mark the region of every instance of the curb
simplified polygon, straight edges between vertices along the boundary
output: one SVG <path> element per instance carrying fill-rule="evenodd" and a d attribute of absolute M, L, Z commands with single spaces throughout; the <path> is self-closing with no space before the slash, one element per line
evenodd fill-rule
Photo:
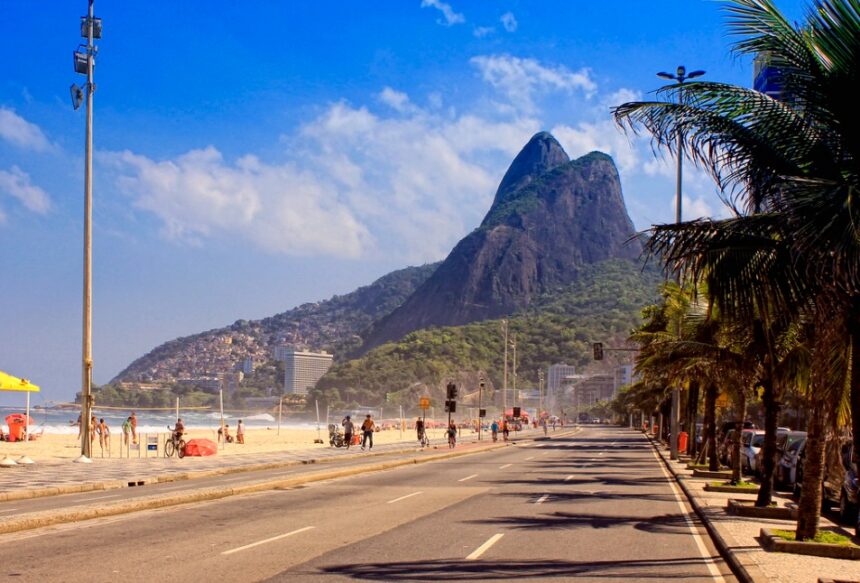
<path fill-rule="evenodd" d="M 486 445 L 480 449 L 453 451 L 437 454 L 424 458 L 410 458 L 373 464 L 367 466 L 328 470 L 304 475 L 229 487 L 214 487 L 168 496 L 152 496 L 125 502 L 120 502 L 99 507 L 85 506 L 72 507 L 59 511 L 46 511 L 17 518 L 11 518 L 0 523 L 0 534 L 5 534 L 65 523 L 81 521 L 203 501 L 217 500 L 231 496 L 271 490 L 292 488 L 300 485 L 418 464 L 483 453 L 507 447 L 507 442 Z M 288 464 L 261 464 L 274 468 L 292 465 L 315 463 L 316 459 L 298 462 L 294 461 Z M 238 472 L 211 470 L 209 475 L 219 475 Z M 77 492 L 104 489 L 96 487 L 83 490 L 81 485 L 76 485 Z M 176 481 L 183 478 L 171 476 L 165 482 Z M 376 455 L 383 455 L 403 452 L 384 452 Z M 535 441 L 528 437 L 522 441 Z M 235 471 L 239 468 L 228 468 Z"/>
<path fill-rule="evenodd" d="M 686 497 L 710 536 L 722 558 L 726 561 L 734 575 L 743 583 L 755 583 L 755 581 L 762 581 L 767 579 L 759 571 L 758 567 L 744 565 L 732 551 L 729 545 L 716 528 L 686 485 L 679 477 L 674 468 L 664 456 L 663 453 L 654 441 L 649 439 L 658 455 L 684 493 Z"/>

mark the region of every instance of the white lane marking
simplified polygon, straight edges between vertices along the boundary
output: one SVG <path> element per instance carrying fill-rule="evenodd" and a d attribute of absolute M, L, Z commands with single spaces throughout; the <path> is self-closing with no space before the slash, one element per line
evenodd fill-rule
<path fill-rule="evenodd" d="M 570 481 L 570 480 L 574 479 L 575 476 L 573 475 L 569 475 L 563 480 L 566 481 Z"/>
<path fill-rule="evenodd" d="M 535 456 L 531 456 L 526 458 L 525 457 L 525 461 L 530 461 L 528 460 L 534 459 Z"/>
<path fill-rule="evenodd" d="M 550 452 L 541 452 L 540 455 L 546 455 Z"/>
<path fill-rule="evenodd" d="M 726 583 L 700 536 L 683 503 L 682 498 L 674 481 L 664 466 L 656 451 L 652 449 L 652 453 L 657 460 L 658 464 L 672 491 L 687 525 L 692 534 L 697 547 L 714 580 L 718 583 Z"/>
<path fill-rule="evenodd" d="M 535 501 L 535 504 L 541 504 L 546 501 L 549 498 L 549 494 L 546 494 L 542 496 Z"/>
<path fill-rule="evenodd" d="M 315 528 L 316 527 L 311 526 L 303 528 L 273 537 L 222 552 L 221 555 L 228 555 L 271 542 L 295 535 Z"/>
<path fill-rule="evenodd" d="M 505 469 L 511 466 L 513 464 L 509 463 L 507 464 L 501 465 L 499 469 Z"/>
<path fill-rule="evenodd" d="M 92 497 L 85 497 L 85 499 L 89 501 L 92 500 L 98 500 L 111 498 L 120 497 L 120 494 L 115 494 L 113 495 L 96 496 Z"/>
<path fill-rule="evenodd" d="M 463 482 L 469 480 L 478 476 L 480 474 L 472 474 L 472 475 L 459 479 L 458 482 Z"/>
<path fill-rule="evenodd" d="M 466 557 L 466 560 L 476 560 L 481 557 L 484 553 L 505 535 L 498 533 L 491 537 L 474 551 Z"/>
<path fill-rule="evenodd" d="M 18 510 L 18 508 L 12 508 L 10 509 L 0 510 L 0 514 L 6 513 L 13 512 Z"/>
<path fill-rule="evenodd" d="M 424 492 L 418 491 L 389 501 L 386 503 L 390 504 L 419 495 L 423 493 Z"/>

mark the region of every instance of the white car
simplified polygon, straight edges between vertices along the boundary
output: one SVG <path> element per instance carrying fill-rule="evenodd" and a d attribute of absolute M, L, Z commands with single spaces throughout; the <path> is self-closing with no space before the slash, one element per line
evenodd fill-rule
<path fill-rule="evenodd" d="M 763 445 L 765 434 L 764 430 L 744 430 L 741 440 L 741 471 L 745 474 L 753 474 L 757 472 L 757 455 Z"/>

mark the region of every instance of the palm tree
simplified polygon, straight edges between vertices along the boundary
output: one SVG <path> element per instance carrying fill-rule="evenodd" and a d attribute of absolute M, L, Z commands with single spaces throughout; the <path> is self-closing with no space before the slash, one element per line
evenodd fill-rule
<path fill-rule="evenodd" d="M 725 221 L 710 221 L 662 227 L 662 241 L 651 247 L 671 250 L 661 258 L 669 269 L 687 272 L 694 280 L 706 279 L 710 292 L 727 314 L 748 319 L 757 313 L 764 322 L 764 338 L 769 352 L 763 376 L 764 403 L 771 412 L 777 403 L 776 338 L 770 326 L 777 321 L 806 314 L 816 321 L 824 314 L 838 313 L 846 324 L 836 346 L 848 346 L 845 375 L 850 387 L 855 452 L 860 452 L 860 234 L 858 188 L 860 141 L 853 88 L 857 86 L 860 51 L 860 2 L 856 0 L 815 0 L 803 26 L 795 28 L 769 0 L 733 0 L 728 7 L 730 32 L 738 37 L 734 50 L 741 55 L 767 58 L 780 73 L 781 93 L 778 99 L 739 86 L 703 82 L 672 86 L 660 92 L 668 101 L 627 103 L 614 110 L 617 121 L 634 129 L 645 128 L 659 145 L 674 149 L 680 144 L 691 159 L 711 173 L 736 216 Z M 797 533 L 799 539 L 810 537 L 808 525 Z"/>

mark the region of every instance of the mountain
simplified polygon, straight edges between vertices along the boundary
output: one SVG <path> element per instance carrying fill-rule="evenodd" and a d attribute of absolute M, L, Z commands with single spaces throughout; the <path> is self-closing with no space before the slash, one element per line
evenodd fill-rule
<path fill-rule="evenodd" d="M 623 259 L 612 259 L 583 267 L 576 281 L 540 296 L 528 307 L 508 317 L 510 338 L 515 338 L 518 350 L 517 368 L 520 387 L 532 388 L 538 385 L 537 371 L 561 362 L 576 366 L 578 372 L 610 372 L 614 363 L 630 363 L 633 354 L 626 352 L 609 352 L 605 361 L 596 364 L 592 357 L 592 342 L 601 341 L 610 346 L 624 346 L 631 331 L 641 323 L 641 309 L 659 300 L 659 285 L 666 279 L 656 266 L 643 267 L 640 262 Z M 387 343 L 359 358 L 338 363 L 323 377 L 312 392 L 309 401 L 317 400 L 336 409 L 355 409 L 359 404 L 385 403 L 385 407 L 403 405 L 405 411 L 413 411 L 419 396 L 431 396 L 437 404 L 443 402 L 445 384 L 452 379 L 468 393 L 476 389 L 480 373 L 486 378 L 486 399 L 503 385 L 503 338 L 500 320 L 486 320 L 461 326 L 422 329 L 412 332 L 397 341 Z M 509 367 L 513 357 L 509 352 Z"/>
<path fill-rule="evenodd" d="M 611 158 L 603 153 L 594 152 L 572 161 L 554 137 L 542 131 L 532 137 L 511 164 L 500 184 L 491 207 L 480 226 L 459 242 L 435 272 L 400 306 L 368 330 L 360 353 L 402 337 L 410 332 L 434 326 L 455 326 L 509 315 L 528 306 L 541 295 L 573 282 L 586 266 L 610 259 L 633 259 L 641 254 L 641 245 L 626 211 L 617 170 Z"/>
<path fill-rule="evenodd" d="M 235 365 L 250 356 L 258 363 L 272 359 L 272 348 L 283 343 L 306 345 L 315 349 L 329 349 L 338 357 L 361 343 L 359 334 L 374 321 L 388 314 L 397 307 L 438 267 L 438 263 L 415 267 L 410 267 L 389 273 L 370 284 L 345 295 L 314 303 L 309 303 L 271 317 L 256 321 L 238 320 L 233 325 L 169 341 L 136 360 L 116 376 L 111 382 L 128 381 L 170 380 L 180 378 L 195 378 L 232 370 Z"/>

